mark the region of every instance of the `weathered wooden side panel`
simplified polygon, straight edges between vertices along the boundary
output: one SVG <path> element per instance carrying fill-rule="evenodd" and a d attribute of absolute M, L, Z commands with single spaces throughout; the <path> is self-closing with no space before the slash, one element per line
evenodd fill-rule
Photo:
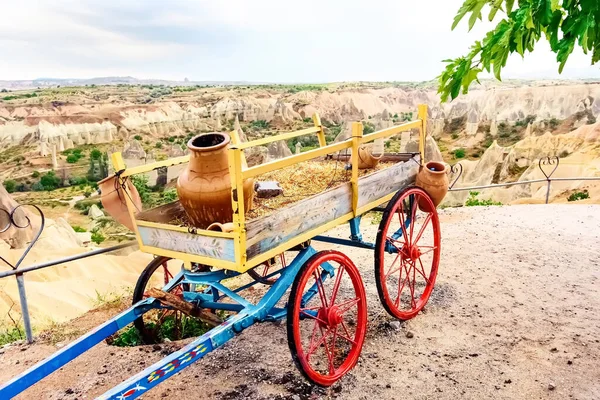
<path fill-rule="evenodd" d="M 144 245 L 169 250 L 190 254 L 208 257 L 222 260 L 235 262 L 234 244 L 233 239 L 212 237 L 205 236 L 150 227 L 138 226 L 139 234 Z"/>
<path fill-rule="evenodd" d="M 251 259 L 286 242 L 291 239 L 352 212 L 352 191 L 350 182 L 298 202 L 291 206 L 267 216 L 248 222 L 246 226 L 247 230 L 247 259 Z M 404 162 L 359 178 L 358 183 L 358 208 L 370 204 L 415 182 L 418 166 L 418 156 L 412 161 Z"/>
<path fill-rule="evenodd" d="M 368 204 L 376 201 L 409 185 L 414 184 L 419 167 L 419 156 L 415 156 L 414 161 L 409 161 L 397 164 L 391 167 L 377 171 L 373 173 L 360 178 L 358 181 L 359 194 L 358 205 L 359 208 Z"/>
<path fill-rule="evenodd" d="M 273 214 L 251 221 L 247 223 L 247 258 L 250 259 L 275 247 L 299 235 L 351 212 L 351 183 L 346 183 L 342 185 L 298 202 L 293 205 Z"/>

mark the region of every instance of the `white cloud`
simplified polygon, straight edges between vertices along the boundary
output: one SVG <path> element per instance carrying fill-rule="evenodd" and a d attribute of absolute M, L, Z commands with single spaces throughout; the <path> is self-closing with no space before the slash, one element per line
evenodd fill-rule
<path fill-rule="evenodd" d="M 492 25 L 486 21 L 479 23 L 470 33 L 463 23 L 452 33 L 449 28 L 462 0 L 421 0 L 409 3 L 391 0 L 306 0 L 302 2 L 275 0 L 188 0 L 161 1 L 157 0 L 79 0 L 22 1 L 4 4 L 0 29 L 0 79 L 30 79 L 42 76 L 83 78 L 92 76 L 125 75 L 171 79 L 230 80 L 301 82 L 356 80 L 425 80 L 434 78 L 443 68 L 442 59 L 456 57 L 466 53 L 474 40 L 480 39 Z M 538 50 L 524 59 L 512 56 L 502 77 L 558 77 L 555 58 L 546 44 L 540 43 Z M 565 77 L 600 77 L 599 68 L 589 66 L 590 57 L 579 53 L 573 55 L 564 72 Z"/>

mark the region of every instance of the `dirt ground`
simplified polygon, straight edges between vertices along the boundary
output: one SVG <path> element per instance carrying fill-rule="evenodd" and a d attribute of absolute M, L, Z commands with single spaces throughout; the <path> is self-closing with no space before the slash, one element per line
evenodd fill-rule
<path fill-rule="evenodd" d="M 369 319 L 368 334 L 359 364 L 334 387 L 327 390 L 309 386 L 292 364 L 287 344 L 285 324 L 266 323 L 254 326 L 224 346 L 147 393 L 143 398 L 262 399 L 315 399 L 328 398 L 353 399 L 483 399 L 600 399 L 600 206 L 555 204 L 451 209 L 441 210 L 442 232 L 442 259 L 435 290 L 425 311 L 412 320 L 396 326 L 380 305 L 373 276 L 373 255 L 367 250 L 343 248 L 361 270 L 368 295 Z M 103 343 L 24 392 L 20 399 L 81 399 L 95 397 L 182 345 L 177 343 L 131 348 L 116 348 Z M 4 382 L 57 349 L 51 344 L 36 344 L 32 346 L 16 345 L 0 350 L 0 382 Z M 106 317 L 105 312 L 97 311 L 88 314 L 73 324 L 73 330 L 88 329 Z M 365 236 L 373 238 L 377 227 L 364 220 Z M 331 232 L 341 236 L 349 235 L 345 226 Z M 329 245 L 317 244 L 322 250 Z"/>

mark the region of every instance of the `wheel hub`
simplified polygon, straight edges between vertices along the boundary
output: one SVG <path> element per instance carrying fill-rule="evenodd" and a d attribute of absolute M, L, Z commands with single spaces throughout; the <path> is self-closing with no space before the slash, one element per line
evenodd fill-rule
<path fill-rule="evenodd" d="M 334 327 L 338 325 L 343 321 L 343 317 L 341 312 L 338 306 L 335 305 L 330 307 L 321 307 L 318 311 L 317 318 L 321 327 L 326 328 L 330 328 Z"/>
<path fill-rule="evenodd" d="M 402 250 L 402 254 L 405 259 L 410 259 L 411 261 L 415 261 L 421 256 L 421 252 L 418 246 L 414 245 L 406 245 Z"/>

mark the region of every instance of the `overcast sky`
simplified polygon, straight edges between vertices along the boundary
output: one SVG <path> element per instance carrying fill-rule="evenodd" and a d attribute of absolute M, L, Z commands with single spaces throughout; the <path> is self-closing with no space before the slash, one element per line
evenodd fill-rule
<path fill-rule="evenodd" d="M 450 31 L 452 19 L 463 0 L 308 0 L 298 1 L 276 0 L 159 0 L 103 0 L 99 1 L 23 0 L 0 0 L 0 79 L 69 78 L 87 78 L 103 76 L 120 76 L 180 80 L 237 80 L 279 82 L 376 81 L 428 80 L 438 76 L 443 67 L 441 60 L 465 54 L 473 41 L 481 38 L 491 25 L 483 22 L 468 34 L 466 24 L 461 24 L 454 32 Z M 535 53 L 523 60 L 518 56 L 511 59 L 502 77 L 523 78 L 558 78 L 555 57 L 544 42 Z M 600 67 L 590 67 L 590 57 L 579 52 L 571 56 L 563 74 L 565 78 L 600 77 Z"/>

